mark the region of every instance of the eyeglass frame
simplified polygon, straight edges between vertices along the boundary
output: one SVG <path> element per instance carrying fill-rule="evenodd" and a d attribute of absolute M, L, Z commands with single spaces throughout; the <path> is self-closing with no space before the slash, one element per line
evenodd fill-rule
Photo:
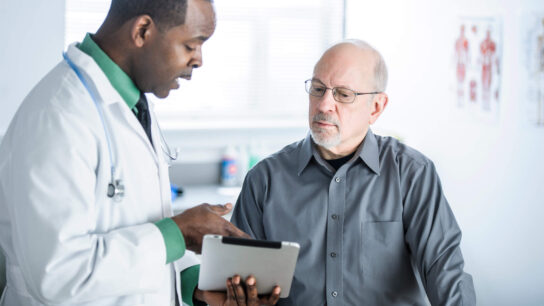
<path fill-rule="evenodd" d="M 361 95 L 378 94 L 382 94 L 383 92 L 384 91 L 368 92 L 357 92 L 354 90 L 349 88 L 343 87 L 335 87 L 329 88 L 324 85 L 321 81 L 319 81 L 323 86 L 325 89 L 322 95 L 315 95 L 310 93 L 307 83 L 310 82 L 310 88 L 311 86 L 311 82 L 316 80 L 312 78 L 305 81 L 305 89 L 308 94 L 312 96 L 322 98 L 325 94 L 327 89 L 332 91 L 331 92 L 334 100 L 340 103 L 345 104 L 350 104 L 354 103 L 357 96 Z M 347 102 L 339 101 L 336 97 L 335 93 L 337 89 L 343 89 L 348 90 L 354 93 L 354 96 L 352 101 L 351 102 Z"/>

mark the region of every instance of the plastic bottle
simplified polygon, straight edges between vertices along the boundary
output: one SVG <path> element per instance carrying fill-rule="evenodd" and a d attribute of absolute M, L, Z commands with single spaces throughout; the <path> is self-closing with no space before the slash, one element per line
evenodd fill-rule
<path fill-rule="evenodd" d="M 238 164 L 238 158 L 236 150 L 233 146 L 229 145 L 226 149 L 222 157 L 221 164 L 221 177 L 220 181 L 222 186 L 236 186 L 238 182 L 238 173 L 239 169 Z"/>
<path fill-rule="evenodd" d="M 173 203 L 178 197 L 180 197 L 183 193 L 184 192 L 182 188 L 174 184 L 171 184 L 171 199 Z"/>

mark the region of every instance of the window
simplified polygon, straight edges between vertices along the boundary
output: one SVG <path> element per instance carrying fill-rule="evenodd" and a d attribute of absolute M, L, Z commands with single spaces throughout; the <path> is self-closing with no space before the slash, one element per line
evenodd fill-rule
<path fill-rule="evenodd" d="M 344 6 L 343 0 L 287 0 L 265 1 L 243 0 L 216 0 L 217 24 L 216 32 L 203 48 L 203 67 L 194 71 L 191 82 L 182 81 L 179 90 L 171 92 L 169 97 L 157 103 L 155 108 L 164 129 L 176 129 L 223 128 L 227 127 L 246 128 L 274 126 L 306 126 L 307 96 L 304 90 L 304 81 L 311 76 L 313 66 L 323 51 L 329 46 L 342 38 Z M 87 32 L 95 32 L 106 15 L 110 0 L 67 0 L 66 27 L 66 44 L 81 40 Z M 154 96 L 150 100 L 158 101 Z"/>

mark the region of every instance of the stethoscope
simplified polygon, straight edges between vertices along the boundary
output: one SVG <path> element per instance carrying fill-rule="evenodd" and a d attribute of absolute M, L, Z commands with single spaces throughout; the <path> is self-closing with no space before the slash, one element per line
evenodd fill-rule
<path fill-rule="evenodd" d="M 64 51 L 63 56 L 64 59 L 75 73 L 86 89 L 89 93 L 96 107 L 105 133 L 108 149 L 110 164 L 110 181 L 107 188 L 107 196 L 117 202 L 121 201 L 125 194 L 125 187 L 121 179 L 115 179 L 115 166 L 113 162 L 113 156 L 111 148 L 111 138 L 104 118 L 103 111 L 94 94 L 78 68 L 69 58 Z M 171 162 L 177 159 L 179 151 L 178 150 L 172 151 L 166 141 L 159 126 L 158 129 L 161 139 L 161 147 L 166 156 L 167 155 Z"/>

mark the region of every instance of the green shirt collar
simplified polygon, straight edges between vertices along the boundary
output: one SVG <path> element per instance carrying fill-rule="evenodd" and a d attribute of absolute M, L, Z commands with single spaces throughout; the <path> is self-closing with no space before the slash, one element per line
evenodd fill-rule
<path fill-rule="evenodd" d="M 85 53 L 93 58 L 109 80 L 112 85 L 123 99 L 131 110 L 135 107 L 140 97 L 140 91 L 129 76 L 92 40 L 90 33 L 87 33 L 82 43 L 78 45 L 78 48 Z"/>

